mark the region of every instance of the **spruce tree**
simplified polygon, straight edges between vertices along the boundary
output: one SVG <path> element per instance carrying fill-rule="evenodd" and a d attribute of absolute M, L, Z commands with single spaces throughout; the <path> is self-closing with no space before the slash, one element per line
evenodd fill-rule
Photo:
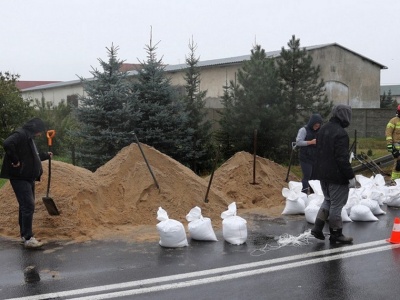
<path fill-rule="evenodd" d="M 206 120 L 205 99 L 207 91 L 200 91 L 201 75 L 199 69 L 197 66 L 199 59 L 195 54 L 197 48 L 192 39 L 189 43 L 189 48 L 190 52 L 186 59 L 186 63 L 188 67 L 185 72 L 184 77 L 186 82 L 185 89 L 186 92 L 183 98 L 184 108 L 188 115 L 187 124 L 187 128 L 190 133 L 190 147 L 187 151 L 186 159 L 189 166 L 194 172 L 199 173 L 203 171 L 208 167 L 211 154 L 211 135 L 210 131 L 211 127 L 211 121 Z"/>
<path fill-rule="evenodd" d="M 389 90 L 386 96 L 386 91 L 380 98 L 380 107 L 383 108 L 393 108 L 397 107 L 397 103 L 395 99 L 392 96 L 391 90 Z"/>
<path fill-rule="evenodd" d="M 281 93 L 281 97 L 280 110 L 290 123 L 294 125 L 294 129 L 308 120 L 312 113 L 320 113 L 324 118 L 328 115 L 332 108 L 332 102 L 328 101 L 325 91 L 325 86 L 324 81 L 320 76 L 320 66 L 313 66 L 313 60 L 310 54 L 304 49 L 300 49 L 300 39 L 296 39 L 294 34 L 289 42 L 287 50 L 282 47 L 280 56 L 277 60 Z"/>
<path fill-rule="evenodd" d="M 230 81 L 229 87 L 225 88 L 224 97 L 222 102 L 225 108 L 220 122 L 221 128 L 225 136 L 225 140 L 229 140 L 230 145 L 229 150 L 253 152 L 254 144 L 254 130 L 257 130 L 257 137 L 258 141 L 257 146 L 259 155 L 268 156 L 273 154 L 275 145 L 278 141 L 276 132 L 275 117 L 272 109 L 276 104 L 278 100 L 278 86 L 276 70 L 273 59 L 266 56 L 266 52 L 260 45 L 256 45 L 251 51 L 251 56 L 249 61 L 245 61 L 242 67 L 238 72 L 237 81 Z"/>
<path fill-rule="evenodd" d="M 84 95 L 79 98 L 79 106 L 75 109 L 75 114 L 80 125 L 80 130 L 75 131 L 74 138 L 78 138 L 80 142 L 76 153 L 78 162 L 81 166 L 93 171 L 115 156 L 117 152 L 134 141 L 131 133 L 134 128 L 135 123 L 141 118 L 137 108 L 137 101 L 128 84 L 126 72 L 121 72 L 120 68 L 123 62 L 117 58 L 118 47 L 111 46 L 108 50 L 108 62 L 98 59 L 103 70 L 92 69 L 91 73 L 94 79 L 88 79 L 80 78 L 84 87 Z"/>
<path fill-rule="evenodd" d="M 151 38 L 149 45 L 146 45 L 147 57 L 146 61 L 141 62 L 141 69 L 139 69 L 132 86 L 133 90 L 138 98 L 138 103 L 141 114 L 141 120 L 137 124 L 135 131 L 140 141 L 155 148 L 159 151 L 172 157 L 180 162 L 187 160 L 187 152 L 190 142 L 190 130 L 186 128 L 187 116 L 184 110 L 182 101 L 179 101 L 177 93 L 171 86 L 170 79 L 166 76 L 165 67 L 161 59 L 157 59 L 156 53 L 157 45 L 152 45 Z"/>

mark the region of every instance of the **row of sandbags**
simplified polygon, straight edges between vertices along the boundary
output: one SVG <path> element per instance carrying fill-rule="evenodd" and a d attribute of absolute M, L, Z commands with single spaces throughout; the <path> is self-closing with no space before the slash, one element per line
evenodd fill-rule
<path fill-rule="evenodd" d="M 378 221 L 377 215 L 387 214 L 381 206 L 385 204 L 389 207 L 400 207 L 400 180 L 395 180 L 396 186 L 386 186 L 383 175 L 378 174 L 369 178 L 362 175 L 356 175 L 356 180 L 360 187 L 350 189 L 347 203 L 342 211 L 342 219 L 344 222 L 359 221 Z M 302 192 L 302 182 L 289 181 L 288 188 L 282 188 L 282 194 L 286 199 L 285 207 L 282 214 L 286 215 L 291 214 L 304 214 L 307 222 L 314 224 L 318 211 L 324 199 L 323 194 L 319 180 L 310 180 L 309 183 L 314 192 L 309 195 Z"/>
<path fill-rule="evenodd" d="M 159 244 L 164 247 L 172 247 L 172 248 L 189 246 L 186 233 L 182 223 L 174 219 L 170 219 L 167 212 L 160 206 L 157 213 L 157 220 L 161 222 L 156 225 L 160 238 Z M 236 203 L 234 202 L 228 206 L 228 210 L 221 213 L 224 240 L 229 243 L 235 245 L 239 245 L 245 243 L 247 239 L 247 224 L 246 220 L 236 215 L 237 212 Z M 197 205 L 186 215 L 186 219 L 188 222 L 188 230 L 191 238 L 195 240 L 206 241 L 218 241 L 212 226 L 210 218 L 202 217 L 201 210 Z"/>

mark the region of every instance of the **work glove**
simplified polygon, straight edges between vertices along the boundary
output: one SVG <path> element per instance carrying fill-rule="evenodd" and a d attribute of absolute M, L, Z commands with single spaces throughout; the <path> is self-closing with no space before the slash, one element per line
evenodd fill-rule
<path fill-rule="evenodd" d="M 351 188 L 355 188 L 356 186 L 356 179 L 354 178 L 350 179 L 349 178 L 349 182 L 348 187 Z"/>
<path fill-rule="evenodd" d="M 398 158 L 400 155 L 399 149 L 398 151 L 395 147 L 394 149 L 393 147 L 392 154 L 394 158 Z"/>
<path fill-rule="evenodd" d="M 387 151 L 391 153 L 393 152 L 393 144 L 387 144 Z"/>

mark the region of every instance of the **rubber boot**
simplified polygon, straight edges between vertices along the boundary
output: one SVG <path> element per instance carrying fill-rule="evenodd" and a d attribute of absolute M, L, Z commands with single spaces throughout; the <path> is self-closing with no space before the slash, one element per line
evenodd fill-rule
<path fill-rule="evenodd" d="M 325 240 L 325 237 L 323 233 L 323 229 L 325 225 L 325 221 L 326 221 L 329 215 L 329 213 L 328 211 L 324 209 L 320 209 L 318 212 L 314 225 L 313 229 L 311 231 L 311 235 L 312 235 L 316 238 L 321 240 Z"/>
<path fill-rule="evenodd" d="M 325 240 L 325 237 L 323 233 L 323 230 L 325 223 L 326 222 L 321 219 L 317 218 L 314 224 L 314 228 L 311 231 L 311 235 L 313 235 L 316 239 Z"/>
<path fill-rule="evenodd" d="M 331 228 L 330 229 L 330 237 L 329 239 L 331 243 L 335 243 L 348 244 L 352 243 L 353 239 L 352 237 L 347 237 L 342 234 L 342 228 L 335 230 Z"/>

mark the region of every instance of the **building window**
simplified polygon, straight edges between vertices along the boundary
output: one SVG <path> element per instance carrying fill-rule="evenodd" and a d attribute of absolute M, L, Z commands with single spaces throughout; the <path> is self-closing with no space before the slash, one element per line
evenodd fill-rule
<path fill-rule="evenodd" d="M 70 106 L 77 107 L 78 105 L 78 95 L 74 94 L 76 95 L 68 95 L 67 98 L 67 105 Z"/>

